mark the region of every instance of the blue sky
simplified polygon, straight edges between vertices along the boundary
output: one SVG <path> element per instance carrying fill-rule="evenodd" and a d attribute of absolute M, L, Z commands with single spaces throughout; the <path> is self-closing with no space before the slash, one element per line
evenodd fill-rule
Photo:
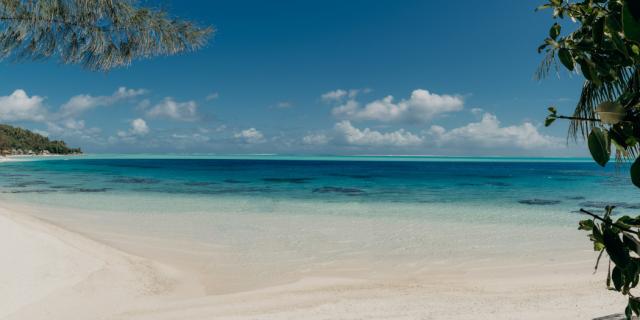
<path fill-rule="evenodd" d="M 499 155 L 586 155 L 584 145 L 565 145 L 567 124 L 560 122 L 548 129 L 542 126 L 548 105 L 556 105 L 564 114 L 571 111 L 580 90 L 581 76 L 563 73 L 540 82 L 532 78 L 541 57 L 536 50 L 553 22 L 548 12 L 533 12 L 539 1 L 398 1 L 316 0 L 302 1 L 228 1 L 146 1 L 148 5 L 162 6 L 175 15 L 217 27 L 217 34 L 204 49 L 189 54 L 138 61 L 129 67 L 105 73 L 90 72 L 74 66 L 45 62 L 15 64 L 2 61 L 3 75 L 0 79 L 0 121 L 33 129 L 91 152 L 190 152 L 217 153 Z"/>

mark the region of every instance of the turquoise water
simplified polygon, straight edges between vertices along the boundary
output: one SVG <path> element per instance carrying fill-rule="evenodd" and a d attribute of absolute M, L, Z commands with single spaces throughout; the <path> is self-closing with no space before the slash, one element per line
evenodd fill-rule
<path fill-rule="evenodd" d="M 59 158 L 48 158 L 42 161 L 7 162 L 0 164 L 0 199 L 29 205 L 35 215 L 133 253 L 171 263 L 179 261 L 213 277 L 210 290 L 240 290 L 287 282 L 307 276 L 344 276 L 419 277 L 441 268 L 467 270 L 471 266 L 475 267 L 530 263 L 550 264 L 577 263 L 591 266 L 594 254 L 584 232 L 577 232 L 578 208 L 586 208 L 598 212 L 606 203 L 615 202 L 619 207 L 618 213 L 635 214 L 640 211 L 637 188 L 632 187 L 625 167 L 600 168 L 588 159 L 396 157 L 369 157 L 207 156 L 108 155 Z M 216 287 L 222 282 L 233 282 L 233 289 Z"/>
<path fill-rule="evenodd" d="M 638 192 L 631 186 L 625 167 L 602 169 L 587 159 L 396 157 L 309 157 L 265 156 L 193 156 L 189 157 L 167 156 L 112 156 L 73 157 L 40 161 L 10 162 L 0 165 L 0 191 L 7 196 L 39 202 L 83 207 L 92 198 L 122 196 L 132 196 L 205 202 L 233 198 L 243 198 L 349 203 L 459 204 L 512 205 L 516 208 L 530 206 L 555 208 L 602 207 L 604 201 L 618 202 L 621 212 L 640 208 L 640 203 L 633 202 Z M 162 206 L 159 210 L 179 211 L 192 210 L 188 207 Z"/>

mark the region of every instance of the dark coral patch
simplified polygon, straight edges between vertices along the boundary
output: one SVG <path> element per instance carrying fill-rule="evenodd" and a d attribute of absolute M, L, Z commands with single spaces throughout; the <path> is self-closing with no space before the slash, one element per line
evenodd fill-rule
<path fill-rule="evenodd" d="M 561 201 L 559 200 L 538 199 L 535 198 L 533 199 L 529 199 L 519 200 L 518 202 L 522 204 L 533 205 L 555 205 L 561 203 Z"/>

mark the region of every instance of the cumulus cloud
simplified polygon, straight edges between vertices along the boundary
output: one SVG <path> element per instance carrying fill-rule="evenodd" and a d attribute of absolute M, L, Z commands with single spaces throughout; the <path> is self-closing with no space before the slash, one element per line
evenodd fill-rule
<path fill-rule="evenodd" d="M 62 124 L 64 127 L 65 128 L 73 130 L 81 130 L 85 128 L 85 121 L 83 120 L 78 120 L 72 119 L 70 118 L 63 121 Z"/>
<path fill-rule="evenodd" d="M 194 101 L 179 102 L 170 97 L 167 97 L 161 102 L 157 104 L 148 111 L 147 110 L 147 115 L 151 117 L 164 117 L 176 120 L 183 121 L 194 121 L 199 118 L 198 111 L 198 104 Z"/>
<path fill-rule="evenodd" d="M 442 126 L 434 125 L 427 130 L 419 133 L 414 133 L 401 128 L 384 131 L 380 131 L 369 128 L 359 128 L 347 119 L 334 124 L 333 130 L 310 133 L 303 137 L 301 141 L 303 144 L 316 146 L 331 145 L 338 146 L 342 145 L 373 148 L 378 147 L 401 148 L 425 148 L 425 150 L 433 148 L 441 148 L 454 151 L 475 150 L 474 152 L 500 152 L 521 150 L 550 149 L 556 149 L 564 147 L 564 140 L 560 138 L 543 134 L 539 131 L 537 126 L 529 122 L 506 126 L 502 125 L 496 116 L 490 113 L 484 113 L 481 120 L 448 130 Z"/>
<path fill-rule="evenodd" d="M 249 144 L 261 143 L 265 141 L 264 136 L 261 132 L 254 128 L 248 128 L 250 129 L 242 130 L 242 131 L 235 134 L 234 135 L 235 138 Z"/>
<path fill-rule="evenodd" d="M 124 87 L 120 87 L 112 94 L 108 96 L 94 96 L 86 94 L 76 95 L 69 99 L 66 103 L 62 105 L 59 111 L 59 117 L 69 117 L 76 116 L 91 109 L 102 106 L 107 106 L 112 105 L 120 101 L 137 97 L 146 94 L 148 90 L 142 89 L 131 89 Z"/>
<path fill-rule="evenodd" d="M 340 101 L 341 100 L 345 97 L 347 96 L 347 91 L 342 89 L 338 89 L 336 90 L 330 91 L 325 93 L 321 95 L 321 99 L 326 102 L 336 101 Z"/>
<path fill-rule="evenodd" d="M 336 116 L 351 120 L 368 120 L 386 122 L 423 123 L 431 120 L 438 115 L 459 111 L 463 109 L 464 103 L 463 99 L 457 95 L 441 95 L 433 93 L 423 89 L 417 89 L 412 92 L 410 97 L 399 101 L 395 101 L 394 97 L 390 95 L 378 100 L 374 100 L 361 107 L 354 97 L 345 100 L 346 92 L 335 92 L 331 95 L 331 99 L 323 99 L 326 101 L 341 101 L 338 105 L 333 108 L 332 113 Z"/>
<path fill-rule="evenodd" d="M 145 135 L 149 132 L 149 128 L 145 120 L 139 118 L 132 121 L 131 122 L 131 133 L 138 135 Z"/>
<path fill-rule="evenodd" d="M 18 89 L 8 96 L 0 96 L 0 120 L 5 121 L 32 121 L 41 122 L 46 120 L 47 110 L 43 103 L 45 98 L 34 95 L 30 97 L 23 89 Z"/>
<path fill-rule="evenodd" d="M 102 135 L 102 129 L 95 127 L 89 127 L 84 120 L 76 119 L 79 115 L 94 108 L 112 105 L 119 102 L 138 97 L 147 93 L 145 89 L 131 89 L 124 87 L 120 87 L 110 95 L 102 96 L 94 96 L 86 94 L 77 95 L 70 98 L 67 102 L 60 106 L 57 111 L 49 113 L 46 120 L 47 130 L 51 134 L 68 139 L 75 140 L 80 139 L 95 144 L 102 144 L 106 141 Z"/>
<path fill-rule="evenodd" d="M 65 139 L 80 140 L 95 144 L 99 144 L 103 142 L 104 138 L 101 136 L 102 130 L 97 127 L 87 127 L 84 120 L 67 119 L 57 122 L 46 122 L 48 134 L 52 134 L 58 137 L 64 137 Z"/>
<path fill-rule="evenodd" d="M 321 100 L 328 103 L 335 102 L 341 102 L 346 98 L 353 99 L 361 93 L 368 93 L 372 90 L 368 88 L 363 89 L 353 89 L 347 90 L 339 89 L 327 92 L 321 95 Z"/>
<path fill-rule="evenodd" d="M 473 122 L 461 127 L 455 128 L 449 131 L 440 126 L 432 126 L 428 132 L 434 139 L 438 145 L 459 146 L 469 146 L 487 148 L 513 147 L 521 149 L 552 148 L 558 148 L 563 146 L 563 140 L 559 138 L 543 134 L 538 131 L 537 127 L 529 122 L 525 122 L 520 125 L 503 126 L 495 115 L 488 113 L 484 113 L 481 120 L 477 122 Z"/>
<path fill-rule="evenodd" d="M 117 138 L 112 136 L 108 140 L 109 143 L 115 143 L 119 141 L 123 141 L 128 143 L 132 143 L 138 141 L 138 137 L 144 136 L 148 134 L 150 130 L 145 120 L 140 118 L 129 121 L 130 126 L 128 130 L 119 130 L 116 134 Z"/>
<path fill-rule="evenodd" d="M 345 120 L 340 122 L 335 125 L 334 129 L 337 135 L 337 138 L 350 145 L 363 146 L 382 146 L 399 147 L 416 146 L 423 143 L 423 138 L 403 129 L 385 133 L 369 129 L 370 128 L 360 129 L 353 126 L 349 121 Z"/>

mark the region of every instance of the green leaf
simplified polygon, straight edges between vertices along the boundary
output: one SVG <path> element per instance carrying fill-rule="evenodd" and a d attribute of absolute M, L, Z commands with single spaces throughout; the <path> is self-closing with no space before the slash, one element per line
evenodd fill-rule
<path fill-rule="evenodd" d="M 544 5 L 539 6 L 534 10 L 537 11 L 544 10 L 549 8 L 552 6 L 548 4 L 546 4 Z"/>
<path fill-rule="evenodd" d="M 541 45 L 540 45 L 537 50 L 538 53 L 541 53 L 548 45 L 549 44 L 545 43 Z"/>
<path fill-rule="evenodd" d="M 639 188 L 640 188 L 640 158 L 637 158 L 632 165 L 630 169 L 631 180 L 634 185 Z"/>
<path fill-rule="evenodd" d="M 624 234 L 623 235 L 623 242 L 626 247 L 631 251 L 636 252 L 638 252 L 638 248 L 636 242 L 632 239 L 630 235 Z"/>
<path fill-rule="evenodd" d="M 581 230 L 592 231 L 594 227 L 594 222 L 591 220 L 583 220 L 579 222 L 579 226 L 578 230 Z"/>
<path fill-rule="evenodd" d="M 601 81 L 598 76 L 596 69 L 596 65 L 590 60 L 583 57 L 583 58 L 577 60 L 583 75 L 586 79 L 592 82 L 597 85 L 601 85 Z"/>
<path fill-rule="evenodd" d="M 599 45 L 602 44 L 604 33 L 605 20 L 606 19 L 602 18 L 594 22 L 592 29 L 592 36 L 595 43 Z"/>
<path fill-rule="evenodd" d="M 632 311 L 630 306 L 629 303 L 625 309 L 625 316 L 627 320 L 632 320 Z"/>
<path fill-rule="evenodd" d="M 612 273 L 612 280 L 614 287 L 617 291 L 620 291 L 622 289 L 623 285 L 623 276 L 620 268 L 616 266 L 613 270 Z"/>
<path fill-rule="evenodd" d="M 622 20 L 623 30 L 625 37 L 629 40 L 639 42 L 640 40 L 640 20 L 639 22 L 640 15 L 638 15 L 637 5 L 633 2 L 638 0 L 625 0 L 624 5 L 622 11 Z"/>
<path fill-rule="evenodd" d="M 612 205 L 606 205 L 605 208 L 605 212 L 604 217 L 605 219 L 610 217 L 612 213 L 616 206 Z"/>
<path fill-rule="evenodd" d="M 544 123 L 545 127 L 549 127 L 556 119 L 556 117 L 550 116 L 546 118 Z"/>
<path fill-rule="evenodd" d="M 623 40 L 618 33 L 611 33 L 611 38 L 615 48 L 627 57 L 629 56 L 628 51 L 626 45 Z"/>
<path fill-rule="evenodd" d="M 594 226 L 592 234 L 591 233 L 590 238 L 593 242 L 594 246 L 594 251 L 600 251 L 606 248 L 603 242 L 603 236 L 598 227 Z"/>
<path fill-rule="evenodd" d="M 555 41 L 559 35 L 561 30 L 561 26 L 557 23 L 554 23 L 551 28 L 550 27 L 549 34 L 550 38 L 554 39 Z"/>
<path fill-rule="evenodd" d="M 552 107 L 548 107 L 548 110 L 550 113 L 555 115 L 557 113 L 557 109 L 555 107 L 551 106 Z"/>
<path fill-rule="evenodd" d="M 640 314 L 640 302 L 636 299 L 630 297 L 629 300 L 628 304 L 631 309 L 636 315 Z"/>
<path fill-rule="evenodd" d="M 594 127 L 588 137 L 588 146 L 593 159 L 600 165 L 604 167 L 610 158 L 610 143 L 609 138 L 606 132 L 600 128 Z"/>
<path fill-rule="evenodd" d="M 620 151 L 624 153 L 628 145 L 626 142 L 626 139 L 624 131 L 622 127 L 618 125 L 614 125 L 609 131 L 609 136 L 612 142 L 613 142 L 617 145 L 618 151 Z"/>
<path fill-rule="evenodd" d="M 573 71 L 575 67 L 573 58 L 572 58 L 571 54 L 568 49 L 564 48 L 560 48 L 558 51 L 558 55 L 559 59 L 561 62 L 568 70 Z"/>
<path fill-rule="evenodd" d="M 617 33 L 622 31 L 622 27 L 618 17 L 614 15 L 610 15 L 606 17 L 606 25 L 610 32 L 612 36 L 617 34 Z"/>
<path fill-rule="evenodd" d="M 635 20 L 640 21 L 640 2 L 639 2 L 636 0 L 627 0 L 626 3 L 628 5 L 629 11 Z"/>
<path fill-rule="evenodd" d="M 604 228 L 603 233 L 604 242 L 606 249 L 607 253 L 616 266 L 620 268 L 625 268 L 630 261 L 630 256 L 627 248 L 625 247 L 618 234 L 614 232 L 609 228 Z"/>

